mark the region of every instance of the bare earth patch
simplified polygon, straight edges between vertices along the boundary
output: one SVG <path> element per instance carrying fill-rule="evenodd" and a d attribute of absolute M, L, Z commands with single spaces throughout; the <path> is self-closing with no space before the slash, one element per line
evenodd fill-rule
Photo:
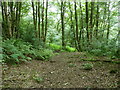
<path fill-rule="evenodd" d="M 84 61 L 80 60 L 83 58 L 87 58 L 84 53 L 75 52 L 69 53 L 70 52 L 65 52 L 63 53 L 59 53 L 61 54 L 52 57 L 50 61 L 43 61 L 33 60 L 29 62 L 22 64 L 14 66 L 15 65 L 9 66 L 3 66 L 3 88 L 9 88 L 7 87 L 14 88 L 19 88 L 17 87 L 24 88 L 117 88 L 118 86 L 117 82 L 119 82 L 119 72 L 118 65 L 120 64 L 116 64 L 107 62 L 96 61 L 98 62 Z M 86 63 L 90 63 L 93 64 L 93 68 L 90 70 L 84 70 L 82 65 Z M 110 70 L 116 70 L 118 71 L 114 73 L 110 73 Z"/>

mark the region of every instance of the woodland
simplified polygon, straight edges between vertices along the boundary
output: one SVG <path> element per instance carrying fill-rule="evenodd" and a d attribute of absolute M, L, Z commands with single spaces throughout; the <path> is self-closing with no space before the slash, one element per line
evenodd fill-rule
<path fill-rule="evenodd" d="M 111 0 L 108 2 L 99 2 L 96 0 L 90 1 L 84 0 L 73 0 L 69 1 L 65 0 L 27 0 L 19 2 L 15 0 L 9 1 L 0 1 L 0 34 L 1 32 L 0 39 L 0 63 L 2 67 L 2 84 L 0 87 L 4 89 L 7 88 L 88 88 L 86 89 L 93 88 L 108 88 L 120 88 L 120 72 L 119 68 L 120 62 L 120 38 L 119 17 L 120 13 L 119 11 L 120 7 L 120 2 L 114 2 Z"/>

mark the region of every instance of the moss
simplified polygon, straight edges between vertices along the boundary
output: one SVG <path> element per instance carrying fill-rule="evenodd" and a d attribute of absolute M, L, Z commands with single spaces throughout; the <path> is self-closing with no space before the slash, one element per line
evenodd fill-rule
<path fill-rule="evenodd" d="M 52 44 L 48 45 L 54 50 L 61 50 L 62 48 L 62 46 L 54 44 Z"/>
<path fill-rule="evenodd" d="M 76 49 L 69 46 L 67 46 L 65 47 L 66 51 L 73 52 L 77 51 L 76 50 Z"/>

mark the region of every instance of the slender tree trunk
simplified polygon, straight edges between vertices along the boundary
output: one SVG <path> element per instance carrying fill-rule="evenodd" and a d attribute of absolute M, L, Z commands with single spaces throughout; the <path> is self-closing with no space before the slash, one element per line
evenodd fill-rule
<path fill-rule="evenodd" d="M 81 24 L 81 38 L 83 42 L 84 42 L 84 32 L 83 27 L 84 29 L 83 22 L 84 24 L 83 19 L 83 15 L 81 3 L 80 1 L 80 7 L 81 19 L 80 18 Z M 84 43 L 83 44 L 82 42 L 82 46 L 84 46 Z M 82 48 L 81 47 L 81 49 L 82 49 Z"/>
<path fill-rule="evenodd" d="M 89 20 L 88 15 L 88 2 L 86 2 L 85 6 L 86 4 L 86 26 L 87 36 L 87 40 L 89 44 L 89 36 L 88 23 L 88 18 Z M 87 1 L 88 0 L 86 0 L 86 1 Z"/>
<path fill-rule="evenodd" d="M 5 17 L 4 9 L 3 2 L 1 2 L 2 15 L 2 35 L 5 36 Z M 7 37 L 5 37 L 5 38 L 6 38 Z"/>
<path fill-rule="evenodd" d="M 40 0 L 38 3 L 38 33 L 39 41 L 41 36 L 40 29 Z"/>
<path fill-rule="evenodd" d="M 108 8 L 108 21 L 107 34 L 107 39 L 109 39 L 110 27 L 110 3 L 109 1 Z"/>
<path fill-rule="evenodd" d="M 75 36 L 74 25 L 73 20 L 72 16 L 73 18 L 73 13 L 71 9 L 71 5 L 69 1 L 69 9 L 71 14 L 70 15 L 70 19 L 71 23 L 70 26 L 72 33 L 73 31 L 73 36 L 74 38 L 73 38 L 75 46 L 76 48 L 77 46 L 75 38 Z M 73 42 L 73 41 L 72 40 L 72 42 Z"/>
<path fill-rule="evenodd" d="M 20 35 L 19 30 L 20 26 L 21 14 L 22 2 L 19 2 L 19 8 L 18 21 L 18 38 Z"/>
<path fill-rule="evenodd" d="M 47 17 L 48 5 L 48 0 L 46 0 L 46 13 L 45 20 L 46 18 L 45 23 L 45 41 L 43 42 L 46 42 L 47 30 L 47 28 L 48 24 L 47 26 L 48 20 L 47 22 Z"/>
<path fill-rule="evenodd" d="M 44 35 L 45 37 L 44 28 L 44 0 L 43 0 L 42 11 L 42 37 L 41 38 L 44 42 L 44 37 L 45 39 Z"/>
<path fill-rule="evenodd" d="M 35 17 L 36 25 L 36 29 L 35 34 L 36 32 L 36 36 L 38 39 L 38 32 L 37 27 L 37 23 L 38 15 L 37 17 L 38 13 L 38 9 L 37 11 L 38 8 L 37 3 L 36 1 L 36 10 Z"/>
<path fill-rule="evenodd" d="M 94 2 L 91 2 L 91 9 L 90 22 L 90 39 L 92 42 L 92 38 L 93 26 L 93 16 L 94 6 Z"/>
<path fill-rule="evenodd" d="M 62 31 L 62 43 L 63 49 L 65 47 L 64 36 L 64 7 L 65 9 L 63 1 L 61 1 L 61 19 Z"/>
<path fill-rule="evenodd" d="M 15 19 L 16 23 L 15 21 L 16 25 L 15 28 L 15 32 L 13 36 L 15 36 L 17 39 L 18 34 L 17 36 L 18 28 L 18 18 L 19 10 L 18 12 L 19 8 L 19 2 L 16 2 L 16 21 Z"/>
<path fill-rule="evenodd" d="M 97 1 L 97 9 L 96 22 L 96 29 L 95 36 L 97 40 L 98 38 L 98 32 L 99 20 L 99 4 L 98 6 L 99 3 Z"/>
<path fill-rule="evenodd" d="M 74 3 L 75 15 L 76 27 L 76 35 L 77 47 L 78 51 L 80 51 L 81 47 L 80 46 L 80 42 L 78 38 L 79 37 L 78 34 L 78 23 L 77 12 L 76 8 L 77 8 L 76 4 L 76 0 Z"/>
<path fill-rule="evenodd" d="M 15 35 L 14 35 L 17 39 L 19 34 L 19 29 L 20 19 L 21 11 L 22 3 L 20 2 L 16 2 L 16 21 L 15 19 L 16 23 L 14 23 L 14 15 L 12 15 L 13 19 L 14 26 L 13 26 L 12 30 L 14 33 L 14 27 L 15 27 Z M 12 13 L 13 13 L 13 12 L 12 11 Z"/>
<path fill-rule="evenodd" d="M 107 2 L 105 2 L 104 11 L 103 21 L 102 30 L 103 30 L 102 33 L 102 38 L 104 36 L 104 32 L 106 28 L 106 8 Z"/>
<path fill-rule="evenodd" d="M 2 12 L 2 20 L 4 23 L 5 19 L 4 10 L 3 2 L 1 2 L 1 6 Z"/>
<path fill-rule="evenodd" d="M 35 13 L 35 9 L 33 0 L 32 1 L 32 5 L 33 13 L 33 17 L 34 27 L 35 33 L 36 31 L 36 24 Z M 35 35 L 36 37 L 36 32 Z"/>
<path fill-rule="evenodd" d="M 116 55 L 119 59 L 120 57 L 120 28 L 117 35 L 118 46 L 117 48 Z"/>

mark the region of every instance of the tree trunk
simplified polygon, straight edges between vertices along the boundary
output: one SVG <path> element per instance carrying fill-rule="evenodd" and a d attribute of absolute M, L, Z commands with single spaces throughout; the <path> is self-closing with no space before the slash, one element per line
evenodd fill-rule
<path fill-rule="evenodd" d="M 36 29 L 35 34 L 36 32 L 36 38 L 38 38 L 38 34 L 37 27 L 37 20 L 38 10 L 37 1 L 36 3 L 36 10 L 35 17 L 36 25 Z"/>
<path fill-rule="evenodd" d="M 21 14 L 22 2 L 19 2 L 19 8 L 18 21 L 18 38 L 20 36 L 19 31 L 20 25 L 19 27 L 20 24 Z"/>
<path fill-rule="evenodd" d="M 5 36 L 5 17 L 4 9 L 3 2 L 1 2 L 2 15 L 2 35 Z M 5 37 L 5 38 L 6 38 L 7 37 Z"/>
<path fill-rule="evenodd" d="M 97 1 L 97 9 L 96 22 L 96 29 L 95 36 L 97 40 L 98 38 L 98 32 L 99 20 L 99 4 L 98 6 L 99 3 Z"/>
<path fill-rule="evenodd" d="M 75 39 L 75 33 L 74 28 L 73 17 L 72 19 L 73 15 L 73 11 L 72 13 L 70 2 L 69 1 L 69 5 L 70 15 L 70 22 L 71 20 L 70 28 L 73 33 L 73 36 L 74 38 L 73 38 L 76 49 L 77 47 L 76 40 Z M 72 40 L 72 42 L 73 42 L 73 41 Z"/>
<path fill-rule="evenodd" d="M 40 41 L 41 32 L 40 34 L 40 0 L 38 3 L 38 35 Z"/>
<path fill-rule="evenodd" d="M 41 38 L 44 42 L 44 37 L 45 39 L 44 35 L 45 37 L 44 30 L 44 0 L 43 0 L 42 13 L 42 37 Z"/>
<path fill-rule="evenodd" d="M 78 34 L 78 23 L 77 12 L 76 8 L 77 8 L 76 4 L 76 0 L 74 3 L 75 15 L 76 27 L 76 35 L 77 47 L 78 51 L 80 51 L 81 47 L 80 46 L 80 42 L 78 38 L 79 37 Z"/>
<path fill-rule="evenodd" d="M 61 19 L 62 31 L 62 47 L 64 48 L 65 47 L 64 36 L 64 7 L 65 9 L 63 1 L 61 1 Z"/>
<path fill-rule="evenodd" d="M 108 21 L 107 34 L 107 39 L 109 39 L 110 27 L 110 3 L 109 1 L 108 8 Z"/>
<path fill-rule="evenodd" d="M 46 0 L 46 13 L 45 20 L 46 18 L 45 22 L 46 20 L 45 25 L 45 41 L 43 42 L 46 42 L 47 30 L 47 28 L 48 24 L 47 26 L 48 20 L 47 22 L 47 17 L 48 5 L 48 0 Z"/>
<path fill-rule="evenodd" d="M 35 33 L 36 31 L 36 25 L 35 12 L 34 4 L 33 0 L 32 1 L 32 5 L 33 13 L 33 17 L 34 27 Z M 36 32 L 35 35 L 36 37 Z"/>
<path fill-rule="evenodd" d="M 93 27 L 93 16 L 94 6 L 94 2 L 91 2 L 91 9 L 90 22 L 90 41 L 92 41 L 92 37 Z"/>
<path fill-rule="evenodd" d="M 81 3 L 80 1 L 80 7 L 81 19 L 80 18 L 81 24 L 81 38 L 83 42 L 84 42 L 84 32 L 83 27 L 84 29 L 83 22 L 84 24 L 83 20 L 83 16 Z M 82 45 L 83 47 L 84 45 L 84 43 L 82 43 L 81 41 Z M 82 49 L 82 48 L 81 47 L 81 49 Z"/>
<path fill-rule="evenodd" d="M 103 29 L 102 34 L 102 38 L 104 36 L 104 32 L 106 28 L 106 8 L 107 2 L 105 2 L 104 13 L 103 20 L 102 31 Z"/>
<path fill-rule="evenodd" d="M 88 18 L 89 20 L 88 15 L 88 3 L 87 0 L 85 6 L 86 4 L 85 8 L 86 6 L 86 26 L 87 36 L 87 40 L 89 44 L 89 37 L 88 24 Z"/>

